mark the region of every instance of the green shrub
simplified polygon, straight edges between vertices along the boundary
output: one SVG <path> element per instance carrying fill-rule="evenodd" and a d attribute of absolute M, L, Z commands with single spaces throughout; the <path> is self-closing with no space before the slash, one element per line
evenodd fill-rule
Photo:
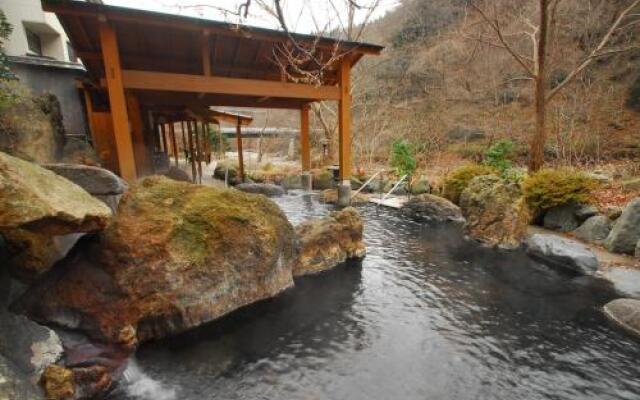
<path fill-rule="evenodd" d="M 460 167 L 449 174 L 442 183 L 442 193 L 444 197 L 457 204 L 459 202 L 460 196 L 469 184 L 473 178 L 486 175 L 497 175 L 498 171 L 494 168 L 486 165 L 470 165 L 468 166 Z"/>
<path fill-rule="evenodd" d="M 503 174 L 509 169 L 513 167 L 510 158 L 513 154 L 515 147 L 514 143 L 510 140 L 501 140 L 488 149 L 484 156 L 484 164 L 497 169 Z"/>
<path fill-rule="evenodd" d="M 396 173 L 399 177 L 406 175 L 411 177 L 417 166 L 414 150 L 410 143 L 405 140 L 400 139 L 393 142 L 390 164 L 395 169 Z"/>
<path fill-rule="evenodd" d="M 544 169 L 526 178 L 523 183 L 523 191 L 526 199 L 532 209 L 541 211 L 549 209 L 553 207 L 574 203 L 578 203 L 585 204 L 590 202 L 591 198 L 591 192 L 598 187 L 598 182 L 583 173 L 568 169 Z"/>

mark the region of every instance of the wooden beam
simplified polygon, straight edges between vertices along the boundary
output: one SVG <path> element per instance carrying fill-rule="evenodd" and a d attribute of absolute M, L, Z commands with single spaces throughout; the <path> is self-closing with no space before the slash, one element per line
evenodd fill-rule
<path fill-rule="evenodd" d="M 130 120 L 133 139 L 134 150 L 136 169 L 139 176 L 144 175 L 148 166 L 148 162 L 146 146 L 144 138 L 144 127 L 138 99 L 132 93 L 128 92 L 126 93 L 127 107 Z"/>
<path fill-rule="evenodd" d="M 122 71 L 124 87 L 128 89 L 151 90 L 178 92 L 207 93 L 246 96 L 284 98 L 313 100 L 340 100 L 340 88 L 333 86 L 318 86 L 303 84 L 259 80 L 218 77 L 207 77 L 196 75 L 177 74 L 128 70 Z"/>
<path fill-rule="evenodd" d="M 241 133 L 242 126 L 239 120 L 236 126 L 237 151 L 238 153 L 239 166 L 239 170 L 241 182 L 245 182 L 244 164 L 243 157 L 243 152 L 242 131 Z"/>
<path fill-rule="evenodd" d="M 300 122 L 301 126 L 300 130 L 301 134 L 301 156 L 302 168 L 303 172 L 309 172 L 311 169 L 310 144 L 310 117 L 309 113 L 310 107 L 309 105 L 304 105 L 301 109 L 300 118 Z"/>
<path fill-rule="evenodd" d="M 103 56 L 107 87 L 113 122 L 114 136 L 116 147 L 120 174 L 126 181 L 133 181 L 137 178 L 133 145 L 129 125 L 129 121 L 125 98 L 123 80 L 120 64 L 118 45 L 115 30 L 105 20 L 99 23 L 99 32 Z"/>
<path fill-rule="evenodd" d="M 207 31 L 204 31 L 202 37 L 202 54 L 203 76 L 211 76 L 211 50 L 209 37 L 211 37 Z"/>
<path fill-rule="evenodd" d="M 349 183 L 351 177 L 351 170 L 352 166 L 351 153 L 351 106 L 352 102 L 351 95 L 351 79 L 350 75 L 352 64 L 349 57 L 344 57 L 341 62 L 339 72 L 339 81 L 340 97 L 338 109 L 339 129 L 339 155 L 340 177 L 343 184 Z"/>

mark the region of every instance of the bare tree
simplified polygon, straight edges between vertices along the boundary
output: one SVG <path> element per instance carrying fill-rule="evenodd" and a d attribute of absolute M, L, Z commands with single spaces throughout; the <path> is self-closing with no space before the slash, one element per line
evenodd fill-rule
<path fill-rule="evenodd" d="M 547 107 L 554 98 L 579 76 L 597 59 L 639 48 L 637 42 L 630 45 L 619 45 L 614 39 L 640 23 L 639 15 L 634 12 L 640 4 L 640 0 L 631 0 L 618 11 L 616 16 L 595 47 L 587 52 L 583 60 L 560 82 L 553 88 L 549 89 L 547 72 L 549 60 L 548 45 L 553 43 L 558 32 L 557 18 L 563 0 L 536 0 L 538 14 L 537 23 L 531 22 L 526 15 L 512 15 L 507 11 L 502 13 L 495 1 L 490 2 L 493 6 L 489 7 L 478 2 L 471 4 L 471 8 L 475 10 L 492 32 L 492 36 L 488 37 L 481 32 L 477 34 L 464 34 L 466 37 L 493 47 L 504 49 L 516 62 L 534 84 L 535 92 L 535 109 L 536 123 L 535 132 L 530 142 L 530 156 L 529 167 L 531 171 L 538 171 L 544 164 L 544 150 L 547 139 L 546 117 Z M 507 31 L 504 20 L 522 20 L 523 30 L 515 33 Z M 522 48 L 514 38 L 525 37 L 530 41 L 531 56 L 525 55 L 518 49 Z"/>

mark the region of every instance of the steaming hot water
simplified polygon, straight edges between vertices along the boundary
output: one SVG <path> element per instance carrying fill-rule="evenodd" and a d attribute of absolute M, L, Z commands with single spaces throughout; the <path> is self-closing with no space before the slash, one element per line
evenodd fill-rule
<path fill-rule="evenodd" d="M 363 214 L 368 255 L 362 265 L 347 265 L 321 275 L 300 280 L 295 288 L 274 299 L 241 310 L 219 321 L 179 337 L 143 346 L 127 371 L 127 382 L 111 398 L 131 400 L 272 399 L 347 399 L 351 400 L 392 399 L 576 399 L 640 399 L 640 345 L 607 322 L 599 308 L 617 295 L 604 281 L 566 276 L 535 263 L 522 254 L 488 251 L 463 241 L 461 233 L 450 227 L 425 227 L 401 218 L 396 211 L 367 206 L 360 209 Z M 329 206 L 321 205 L 307 195 L 297 194 L 276 200 L 294 223 L 328 213 Z"/>

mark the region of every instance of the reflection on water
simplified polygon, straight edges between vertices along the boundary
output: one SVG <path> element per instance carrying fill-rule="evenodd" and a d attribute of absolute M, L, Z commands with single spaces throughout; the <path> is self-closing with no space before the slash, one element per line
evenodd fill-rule
<path fill-rule="evenodd" d="M 607 323 L 598 309 L 617 294 L 603 281 L 564 275 L 535 263 L 520 253 L 503 253 L 482 249 L 463 240 L 461 233 L 450 227 L 426 227 L 401 219 L 396 212 L 368 206 L 360 209 L 364 215 L 368 256 L 361 265 L 346 265 L 328 273 L 299 280 L 295 288 L 279 297 L 238 311 L 219 321 L 179 337 L 144 346 L 137 355 L 140 366 L 152 382 L 175 391 L 177 399 L 367 399 L 640 399 L 640 346 Z M 298 194 L 277 200 L 294 223 L 328 213 L 328 207 Z M 119 392 L 114 399 L 153 399 L 157 397 Z"/>

